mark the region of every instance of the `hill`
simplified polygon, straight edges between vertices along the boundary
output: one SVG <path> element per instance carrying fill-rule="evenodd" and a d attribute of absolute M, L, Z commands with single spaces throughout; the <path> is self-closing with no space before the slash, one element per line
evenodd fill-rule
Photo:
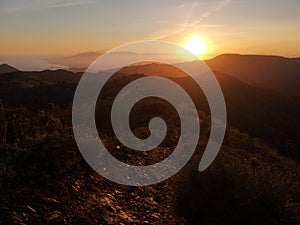
<path fill-rule="evenodd" d="M 289 95 L 295 95 L 300 96 L 299 89 L 300 91 L 300 58 L 287 58 L 279 56 L 255 55 L 224 54 L 205 61 L 210 68 L 214 71 L 226 74 L 229 74 L 240 80 L 253 86 L 262 88 L 269 89 Z M 69 67 L 69 70 L 76 72 L 84 72 L 89 65 L 93 61 L 103 53 L 101 52 L 87 52 L 71 56 L 52 59 L 49 59 L 50 62 Z M 137 65 L 128 67 L 123 69 L 125 73 L 142 73 L 148 75 L 157 75 L 166 74 L 164 75 L 173 77 L 178 75 L 178 72 L 162 64 L 161 68 L 150 66 L 152 65 Z M 192 65 L 192 62 L 188 63 Z"/>
<path fill-rule="evenodd" d="M 7 64 L 1 64 L 0 67 L 0 75 L 2 74 L 15 72 L 19 71 L 17 69 Z"/>
<path fill-rule="evenodd" d="M 162 76 L 172 78 L 180 77 L 184 77 L 187 75 L 177 68 L 171 65 L 165 64 L 154 63 L 150 63 L 150 64 L 128 66 L 120 70 L 120 73 L 131 74 L 141 74 L 151 76 Z"/>
<path fill-rule="evenodd" d="M 216 57 L 212 59 L 205 61 L 212 70 L 231 75 L 240 80 L 253 86 L 270 89 L 286 94 L 291 95 L 295 95 L 300 96 L 300 58 L 288 58 L 277 56 L 249 55 L 228 54 L 224 54 Z"/>
<path fill-rule="evenodd" d="M 53 84 L 58 82 L 73 83 L 77 83 L 81 77 L 83 73 L 74 73 L 69 71 L 63 70 L 59 69 L 61 70 L 55 70 L 33 71 L 15 71 L 6 73 L 1 76 L 1 79 L 2 83 L 9 82 L 19 83 L 25 87 L 27 86 L 30 87 L 35 86 L 39 84 Z"/>

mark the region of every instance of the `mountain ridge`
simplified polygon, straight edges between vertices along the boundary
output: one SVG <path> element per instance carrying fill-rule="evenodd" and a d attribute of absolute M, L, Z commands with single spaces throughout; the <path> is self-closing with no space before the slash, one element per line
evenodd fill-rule
<path fill-rule="evenodd" d="M 299 89 L 300 91 L 300 58 L 288 58 L 280 56 L 252 55 L 227 54 L 225 55 L 221 55 L 209 60 L 205 61 L 212 70 L 217 71 L 234 76 L 236 78 L 253 86 L 274 90 L 283 93 L 300 96 Z"/>
<path fill-rule="evenodd" d="M 300 96 L 300 58 L 288 58 L 283 56 L 267 55 L 259 55 L 223 54 L 204 61 L 212 71 L 230 75 L 244 82 L 256 87 L 267 89 L 279 92 L 283 94 L 298 96 Z M 178 64 L 172 65 L 153 63 L 138 65 L 130 65 L 122 69 L 118 72 L 128 74 L 161 75 L 168 77 L 182 77 L 184 73 L 175 67 Z M 99 55 L 99 52 L 86 53 L 75 55 L 76 60 L 81 60 L 81 57 L 90 56 L 94 56 L 91 58 L 85 58 L 85 60 L 81 61 L 81 69 L 74 67 L 69 63 L 70 69 L 64 71 L 71 71 L 75 73 L 81 73 L 78 71 L 84 72 L 87 65 Z M 179 64 L 189 67 L 193 65 L 196 62 L 183 62 Z M 19 70 L 6 71 L 2 72 L 0 67 L 0 74 L 10 72 L 15 72 Z"/>
<path fill-rule="evenodd" d="M 4 63 L 5 64 L 1 64 L 0 67 L 0 75 L 3 74 L 7 73 L 18 72 L 19 70 L 12 66 L 8 64 Z"/>

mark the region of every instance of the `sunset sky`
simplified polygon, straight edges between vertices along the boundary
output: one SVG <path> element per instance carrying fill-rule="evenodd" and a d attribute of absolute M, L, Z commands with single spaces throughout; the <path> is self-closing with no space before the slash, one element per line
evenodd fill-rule
<path fill-rule="evenodd" d="M 148 1 L 100 0 L 21 0 L 1 0 L 0 5 L 0 55 L 53 55 L 60 54 L 69 55 L 91 51 L 105 51 L 124 43 L 148 39 L 157 39 L 170 41 L 182 45 L 195 36 L 199 37 L 204 40 L 208 48 L 203 57 L 209 58 L 219 54 L 228 53 L 281 55 L 291 57 L 300 57 L 300 0 L 198 0 L 167 0 L 163 1 L 157 0 Z"/>

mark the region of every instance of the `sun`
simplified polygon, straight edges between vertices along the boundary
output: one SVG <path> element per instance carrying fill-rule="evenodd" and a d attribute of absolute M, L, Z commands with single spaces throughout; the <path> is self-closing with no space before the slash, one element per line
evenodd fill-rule
<path fill-rule="evenodd" d="M 201 55 L 207 52 L 208 48 L 207 44 L 206 44 L 202 38 L 198 37 L 193 37 L 185 43 L 183 45 L 184 48 L 196 55 Z"/>

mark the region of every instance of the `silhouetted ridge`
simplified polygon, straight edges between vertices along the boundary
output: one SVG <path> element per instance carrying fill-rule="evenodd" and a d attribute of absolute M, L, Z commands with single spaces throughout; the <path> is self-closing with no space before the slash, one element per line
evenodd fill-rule
<path fill-rule="evenodd" d="M 253 86 L 271 89 L 285 94 L 292 95 L 300 96 L 300 75 L 300 58 L 287 58 L 279 56 L 257 55 L 247 55 L 229 54 L 225 54 L 216 57 L 212 59 L 205 61 L 212 70 L 217 71 L 231 75 L 242 81 L 250 84 Z"/>
<path fill-rule="evenodd" d="M 0 74 L 10 73 L 19 71 L 19 70 L 7 64 L 1 64 L 0 67 Z"/>

